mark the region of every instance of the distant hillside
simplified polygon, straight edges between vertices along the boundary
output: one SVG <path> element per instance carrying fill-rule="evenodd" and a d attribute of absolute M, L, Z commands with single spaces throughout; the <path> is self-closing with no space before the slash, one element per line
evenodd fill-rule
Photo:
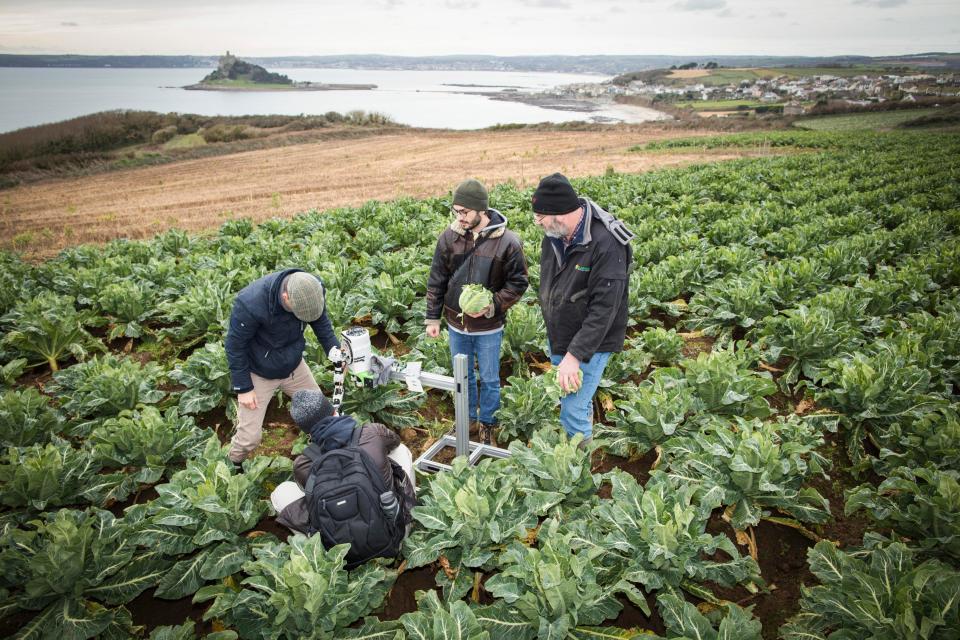
<path fill-rule="evenodd" d="M 869 64 L 826 66 L 802 66 L 798 65 L 767 67 L 744 67 L 684 68 L 690 65 L 684 65 L 676 69 L 660 69 L 637 71 L 615 76 L 610 82 L 615 85 L 624 86 L 634 81 L 641 81 L 648 84 L 660 84 L 670 86 L 682 86 L 693 82 L 709 86 L 723 85 L 743 81 L 752 81 L 783 76 L 794 78 L 818 75 L 828 75 L 842 77 L 865 76 L 877 76 L 894 73 L 905 74 L 916 72 L 917 68 L 897 62 L 901 64 Z M 923 70 L 933 72 L 944 70 L 927 68 Z"/>
<path fill-rule="evenodd" d="M 249 63 L 272 68 L 420 69 L 427 70 L 482 70 L 587 73 L 611 75 L 654 69 L 663 69 L 693 62 L 702 65 L 712 61 L 724 67 L 767 67 L 810 66 L 829 67 L 858 65 L 863 66 L 903 66 L 933 70 L 960 70 L 960 53 L 933 52 L 887 57 L 846 56 L 823 57 L 727 56 L 600 55 L 588 56 L 511 56 L 463 55 L 408 57 L 404 56 L 370 55 L 247 57 Z M 0 67 L 149 68 L 210 68 L 218 66 L 218 56 L 91 56 L 69 55 L 20 55 L 0 54 Z"/>

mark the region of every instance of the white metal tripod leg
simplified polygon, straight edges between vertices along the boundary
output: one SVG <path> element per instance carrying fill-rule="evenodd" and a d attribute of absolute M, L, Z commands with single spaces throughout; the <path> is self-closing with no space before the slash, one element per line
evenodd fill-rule
<path fill-rule="evenodd" d="M 456 443 L 456 456 L 469 455 L 469 413 L 467 380 L 468 382 L 467 358 L 466 354 L 457 354 L 453 359 L 454 389 L 455 429 Z"/>

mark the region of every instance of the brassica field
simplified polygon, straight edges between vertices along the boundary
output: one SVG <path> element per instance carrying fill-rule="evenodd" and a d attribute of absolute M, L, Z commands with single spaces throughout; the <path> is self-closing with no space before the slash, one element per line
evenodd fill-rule
<path fill-rule="evenodd" d="M 233 296 L 248 282 L 279 267 L 300 266 L 322 276 L 335 326 L 370 326 L 380 350 L 424 362 L 424 370 L 450 371 L 447 343 L 423 337 L 424 291 L 436 236 L 451 219 L 444 199 L 379 202 L 260 223 L 233 219 L 206 237 L 171 230 L 151 240 L 72 248 L 39 265 L 0 255 L 0 635 L 23 639 L 150 638 L 155 640 L 316 638 L 509 639 L 609 638 L 842 640 L 960 637 L 960 136 L 923 133 L 841 134 L 795 131 L 663 142 L 657 148 L 757 146 L 778 151 L 776 155 L 650 173 L 574 179 L 575 187 L 622 218 L 635 233 L 627 350 L 611 359 L 595 403 L 597 450 L 589 455 L 560 435 L 556 392 L 547 381 L 544 326 L 536 301 L 540 237 L 529 211 L 530 190 L 500 184 L 489 198 L 524 240 L 532 288 L 510 314 L 504 340 L 499 441 L 513 456 L 420 479 L 420 505 L 401 560 L 343 570 L 345 547 L 324 550 L 317 537 L 289 536 L 272 523 L 268 492 L 288 476 L 300 439 L 277 454 L 256 456 L 234 474 L 224 447 L 235 411 L 223 343 Z M 452 405 L 437 391 L 419 395 L 388 387 L 348 390 L 345 411 L 395 427 L 415 450 L 438 425 L 452 422 Z M 327 391 L 333 379 L 321 349 L 308 331 L 308 362 Z"/>

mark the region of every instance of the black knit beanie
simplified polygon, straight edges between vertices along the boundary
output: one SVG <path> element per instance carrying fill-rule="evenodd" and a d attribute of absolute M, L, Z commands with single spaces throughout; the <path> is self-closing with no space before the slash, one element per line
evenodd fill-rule
<path fill-rule="evenodd" d="M 571 212 L 581 206 L 578 195 L 566 177 L 559 173 L 555 173 L 542 179 L 532 197 L 532 208 L 534 213 L 545 215 L 561 215 Z"/>
<path fill-rule="evenodd" d="M 290 414 L 297 426 L 302 430 L 306 432 L 320 420 L 333 414 L 333 406 L 325 397 L 321 391 L 301 389 L 294 393 L 290 407 Z"/>

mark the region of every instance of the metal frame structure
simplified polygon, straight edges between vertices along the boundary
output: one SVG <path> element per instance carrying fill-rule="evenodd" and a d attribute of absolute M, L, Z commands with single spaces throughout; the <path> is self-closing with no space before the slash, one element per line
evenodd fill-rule
<path fill-rule="evenodd" d="M 425 472 L 435 472 L 449 470 L 451 466 L 432 459 L 442 450 L 452 446 L 456 451 L 456 456 L 467 455 L 469 464 L 476 464 L 482 457 L 505 458 L 510 456 L 509 450 L 470 441 L 469 436 L 468 396 L 467 385 L 467 355 L 459 354 L 453 358 L 454 377 L 424 372 L 420 372 L 419 379 L 423 387 L 439 389 L 452 392 L 454 397 L 455 421 L 454 436 L 446 435 L 426 450 L 414 463 L 414 467 Z M 406 367 L 391 370 L 390 377 L 392 381 L 406 382 Z"/>

